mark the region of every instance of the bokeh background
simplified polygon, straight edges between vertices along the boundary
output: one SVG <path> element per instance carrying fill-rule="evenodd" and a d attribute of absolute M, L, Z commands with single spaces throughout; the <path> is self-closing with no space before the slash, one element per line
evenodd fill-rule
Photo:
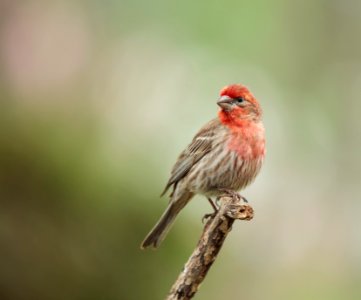
<path fill-rule="evenodd" d="M 188 143 L 199 127 L 216 115 L 219 90 L 226 84 L 242 82 L 250 88 L 262 104 L 267 135 L 267 157 L 263 170 L 253 185 L 243 192 L 253 205 L 257 215 L 252 222 L 237 222 L 218 258 L 197 295 L 196 299 L 361 299 L 361 195 L 360 191 L 361 145 L 360 93 L 361 81 L 361 2 L 356 0 L 252 1 L 171 1 L 85 0 L 81 1 L 1 0 L 0 6 L 0 296 L 2 300 L 57 299 L 163 299 L 194 247 L 202 230 L 201 217 L 211 209 L 203 197 L 196 197 L 181 214 L 169 236 L 158 251 L 141 251 L 138 245 L 165 208 L 168 199 L 159 197 L 177 155 Z"/>

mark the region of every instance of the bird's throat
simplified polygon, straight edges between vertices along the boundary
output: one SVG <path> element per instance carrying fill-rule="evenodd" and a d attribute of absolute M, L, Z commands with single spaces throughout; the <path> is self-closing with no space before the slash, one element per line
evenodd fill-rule
<path fill-rule="evenodd" d="M 265 138 L 264 129 L 263 125 L 261 121 L 255 121 L 247 118 L 243 119 L 235 116 L 232 112 L 219 111 L 219 118 L 222 124 L 226 126 L 230 131 L 230 137 L 228 145 L 229 149 L 236 152 L 242 159 L 247 160 L 257 159 L 263 157 L 265 154 Z"/>

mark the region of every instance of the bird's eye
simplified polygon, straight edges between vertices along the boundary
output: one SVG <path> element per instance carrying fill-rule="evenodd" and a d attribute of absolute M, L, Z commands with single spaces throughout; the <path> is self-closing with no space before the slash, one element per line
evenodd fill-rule
<path fill-rule="evenodd" d="M 238 98 L 237 99 L 236 97 L 235 102 L 239 104 L 239 103 L 243 103 L 245 101 L 244 98 L 240 97 Z"/>

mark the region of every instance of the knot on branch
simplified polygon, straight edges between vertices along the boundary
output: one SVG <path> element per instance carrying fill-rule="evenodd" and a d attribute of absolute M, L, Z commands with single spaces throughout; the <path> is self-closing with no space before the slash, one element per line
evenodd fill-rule
<path fill-rule="evenodd" d="M 254 215 L 254 211 L 252 207 L 246 202 L 245 202 L 243 198 L 238 195 L 237 197 L 233 197 L 227 196 L 221 197 L 221 201 L 224 202 L 224 211 L 225 215 L 233 219 L 246 220 L 248 221 L 253 219 Z"/>

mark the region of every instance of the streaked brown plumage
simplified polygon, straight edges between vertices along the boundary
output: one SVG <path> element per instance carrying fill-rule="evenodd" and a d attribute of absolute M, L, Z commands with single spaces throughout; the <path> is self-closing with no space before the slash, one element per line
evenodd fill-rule
<path fill-rule="evenodd" d="M 170 178 L 162 194 L 166 193 L 169 188 L 173 187 L 169 204 L 159 221 L 147 236 L 141 246 L 142 248 L 153 247 L 158 247 L 173 223 L 180 210 L 184 207 L 195 194 L 201 194 L 208 197 L 219 196 L 223 189 L 237 191 L 245 187 L 254 180 L 260 169 L 264 158 L 265 148 L 264 129 L 261 120 L 261 109 L 257 101 L 247 88 L 241 84 L 226 86 L 221 92 L 221 97 L 217 104 L 221 107 L 217 118 L 212 120 L 200 129 L 186 149 L 180 155 L 172 170 Z"/>

